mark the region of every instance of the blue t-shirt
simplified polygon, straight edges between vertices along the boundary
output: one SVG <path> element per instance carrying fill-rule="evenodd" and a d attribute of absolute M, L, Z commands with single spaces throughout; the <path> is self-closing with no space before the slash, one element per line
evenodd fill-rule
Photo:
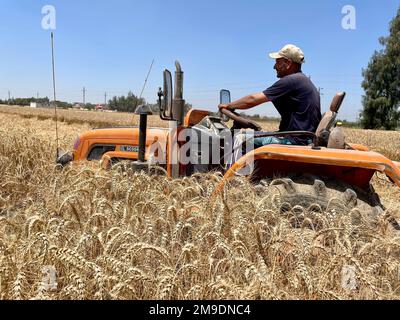
<path fill-rule="evenodd" d="M 272 86 L 263 92 L 274 105 L 280 114 L 282 118 L 279 131 L 306 131 L 315 133 L 322 118 L 320 103 L 320 95 L 317 89 L 308 77 L 301 72 L 289 75 L 282 78 Z M 307 138 L 303 137 L 290 137 L 289 139 L 295 144 L 302 145 L 307 144 Z"/>

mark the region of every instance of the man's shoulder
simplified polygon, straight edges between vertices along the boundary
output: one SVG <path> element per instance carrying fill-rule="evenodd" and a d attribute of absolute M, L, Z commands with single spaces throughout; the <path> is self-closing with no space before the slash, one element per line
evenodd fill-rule
<path fill-rule="evenodd" d="M 309 80 L 309 79 L 305 74 L 301 72 L 296 72 L 298 73 L 291 74 L 283 78 L 284 79 L 291 81 L 300 81 Z"/>
<path fill-rule="evenodd" d="M 311 88 L 316 90 L 316 88 L 314 84 L 308 76 L 301 72 L 293 74 L 287 76 L 287 82 L 292 84 L 295 87 L 302 87 Z"/>
<path fill-rule="evenodd" d="M 296 73 L 288 75 L 282 78 L 278 81 L 279 84 L 289 86 L 294 86 L 299 83 L 309 82 L 310 80 L 308 77 L 301 72 L 297 73 Z"/>

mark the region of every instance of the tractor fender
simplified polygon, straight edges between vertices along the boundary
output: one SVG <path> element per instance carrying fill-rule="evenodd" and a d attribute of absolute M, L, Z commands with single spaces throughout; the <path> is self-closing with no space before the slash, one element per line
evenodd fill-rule
<path fill-rule="evenodd" d="M 381 154 L 369 151 L 348 150 L 321 148 L 314 148 L 306 146 L 267 145 L 252 151 L 241 158 L 230 168 L 225 175 L 223 180 L 217 188 L 215 192 L 219 193 L 224 186 L 225 182 L 237 174 L 238 171 L 257 160 L 261 159 L 272 160 L 278 160 L 288 162 L 289 164 L 295 162 L 312 165 L 314 164 L 338 167 L 361 168 L 385 173 L 393 183 L 400 187 L 400 163 L 392 161 Z"/>
<path fill-rule="evenodd" d="M 348 144 L 352 149 L 360 151 L 370 151 L 370 149 L 366 146 L 359 144 L 354 144 L 350 143 Z"/>

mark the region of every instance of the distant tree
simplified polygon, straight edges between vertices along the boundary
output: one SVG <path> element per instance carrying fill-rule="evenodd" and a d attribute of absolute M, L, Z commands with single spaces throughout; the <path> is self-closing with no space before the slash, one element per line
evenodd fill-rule
<path fill-rule="evenodd" d="M 396 17 L 390 22 L 390 35 L 379 39 L 380 44 L 385 47 L 380 51 L 376 51 L 372 57 L 367 68 L 363 72 L 364 80 L 362 84 L 365 91 L 363 98 L 363 110 L 360 116 L 362 127 L 369 129 L 381 128 L 389 130 L 396 129 L 399 123 L 400 115 L 399 109 L 400 107 L 400 7 Z"/>
<path fill-rule="evenodd" d="M 90 110 L 94 110 L 96 106 L 97 105 L 95 105 L 91 103 L 86 103 L 84 106 L 84 108 Z"/>
<path fill-rule="evenodd" d="M 150 104 L 148 105 L 152 113 L 155 115 L 159 114 L 160 112 L 159 104 L 157 103 L 155 104 Z"/>
<path fill-rule="evenodd" d="M 345 119 L 346 120 L 336 119 L 337 123 L 342 123 L 340 124 L 344 127 L 353 128 L 360 128 L 360 124 L 359 122 L 355 122 L 349 121 Z"/>
<path fill-rule="evenodd" d="M 154 103 L 156 104 L 148 104 L 153 114 L 156 115 L 160 113 L 160 108 L 158 103 Z M 193 107 L 192 108 L 192 104 L 188 103 L 185 103 L 185 114 L 190 111 Z"/>
<path fill-rule="evenodd" d="M 5 103 L 9 103 L 10 105 L 14 105 L 25 106 L 30 105 L 31 102 L 35 102 L 44 104 L 48 104 L 49 102 L 49 101 L 48 97 L 44 98 L 39 98 L 39 99 L 32 97 L 30 98 L 13 98 L 9 100 L 5 101 Z"/>
<path fill-rule="evenodd" d="M 110 99 L 108 104 L 110 109 L 122 112 L 135 112 L 136 108 L 140 105 L 146 103 L 145 99 L 141 98 L 140 99 L 131 92 L 129 92 L 127 96 L 119 96 L 121 97 L 114 96 L 111 100 Z"/>
<path fill-rule="evenodd" d="M 60 101 L 56 101 L 57 108 L 62 109 L 67 109 L 72 108 L 72 104 L 71 104 L 67 102 Z"/>

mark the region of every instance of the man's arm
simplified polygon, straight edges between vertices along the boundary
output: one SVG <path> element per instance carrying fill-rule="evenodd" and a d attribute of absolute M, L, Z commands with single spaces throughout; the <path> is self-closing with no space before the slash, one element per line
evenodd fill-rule
<path fill-rule="evenodd" d="M 246 110 L 270 101 L 267 96 L 263 93 L 262 92 L 260 93 L 256 93 L 242 98 L 238 100 L 228 104 L 225 104 L 219 105 L 220 110 L 221 109 L 229 109 Z"/>

